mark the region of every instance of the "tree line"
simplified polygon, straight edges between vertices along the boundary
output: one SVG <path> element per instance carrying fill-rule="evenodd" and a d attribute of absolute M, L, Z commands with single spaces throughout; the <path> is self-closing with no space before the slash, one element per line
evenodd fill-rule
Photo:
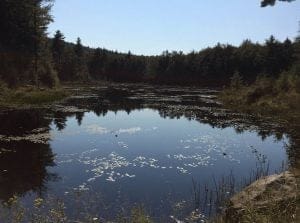
<path fill-rule="evenodd" d="M 0 36 L 0 79 L 10 86 L 21 84 L 30 84 L 54 87 L 60 82 L 70 81 L 85 82 L 96 80 L 101 80 L 123 82 L 149 82 L 159 84 L 184 84 L 207 85 L 223 85 L 229 83 L 232 76 L 237 73 L 247 82 L 251 82 L 261 75 L 276 77 L 282 72 L 289 69 L 299 62 L 300 37 L 294 41 L 287 39 L 282 42 L 277 40 L 272 36 L 262 44 L 256 43 L 246 40 L 238 47 L 228 44 L 218 44 L 213 47 L 209 47 L 198 52 L 194 51 L 187 54 L 180 52 L 164 52 L 158 56 L 138 56 L 131 53 L 121 53 L 100 48 L 94 49 L 83 46 L 79 37 L 75 44 L 66 42 L 63 34 L 59 29 L 51 39 L 47 35 L 47 28 L 52 19 L 50 12 L 53 0 L 2 0 L 0 4 L 0 27 L 3 31 Z"/>
<path fill-rule="evenodd" d="M 76 44 L 65 43 L 63 34 L 58 30 L 54 37 L 50 42 L 55 67 L 60 81 L 78 81 L 101 80 L 121 82 L 149 82 L 159 84 L 184 84 L 209 85 L 223 85 L 229 83 L 231 77 L 235 74 L 239 74 L 245 82 L 254 82 L 257 76 L 264 75 L 274 77 L 278 77 L 280 73 L 289 69 L 299 61 L 299 41 L 292 41 L 288 39 L 282 42 L 277 40 L 272 36 L 266 40 L 264 44 L 254 43 L 249 40 L 245 40 L 241 45 L 237 47 L 227 44 L 217 44 L 216 46 L 207 48 L 197 52 L 194 51 L 187 54 L 175 51 L 171 52 L 165 51 L 159 56 L 140 56 L 132 55 L 130 51 L 126 54 L 120 53 L 98 48 L 93 49 L 82 46 L 80 38 L 78 38 Z"/>

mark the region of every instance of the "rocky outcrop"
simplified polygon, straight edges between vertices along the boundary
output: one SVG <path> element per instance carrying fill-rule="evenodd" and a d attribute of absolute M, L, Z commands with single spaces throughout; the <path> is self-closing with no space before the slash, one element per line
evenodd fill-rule
<path fill-rule="evenodd" d="M 229 205 L 226 211 L 226 219 L 230 219 L 230 222 L 240 222 L 240 219 L 251 213 L 262 213 L 263 215 L 267 214 L 271 211 L 274 211 L 276 206 L 276 210 L 280 211 L 282 207 L 284 210 L 288 206 L 289 209 L 284 211 L 291 211 L 291 218 L 296 218 L 297 200 L 299 203 L 299 189 L 297 186 L 297 179 L 293 173 L 289 171 L 287 171 L 280 174 L 271 175 L 260 179 L 256 181 L 247 187 L 242 191 L 232 197 L 230 201 Z"/>

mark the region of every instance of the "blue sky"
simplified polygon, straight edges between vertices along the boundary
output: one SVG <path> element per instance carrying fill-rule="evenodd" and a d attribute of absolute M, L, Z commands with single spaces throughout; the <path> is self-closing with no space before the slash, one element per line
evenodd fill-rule
<path fill-rule="evenodd" d="M 213 46 L 219 42 L 239 45 L 243 40 L 248 38 L 255 42 L 262 42 L 272 34 L 277 38 L 282 40 L 295 37 L 299 28 L 300 14 L 300 0 L 290 3 L 279 3 L 272 7 L 260 8 L 260 0 L 141 0 L 56 0 L 52 12 L 55 21 L 49 27 L 48 31 L 50 36 L 58 29 L 64 33 L 67 41 L 74 42 L 79 36 L 85 46 L 98 47 L 125 52 L 130 51 L 136 54 L 153 55 L 159 54 L 164 50 L 189 52 L 193 50 L 197 51 L 209 46 Z"/>

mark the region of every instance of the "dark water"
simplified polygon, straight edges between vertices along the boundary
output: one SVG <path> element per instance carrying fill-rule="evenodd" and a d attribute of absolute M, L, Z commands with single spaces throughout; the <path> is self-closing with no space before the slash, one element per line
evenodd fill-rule
<path fill-rule="evenodd" d="M 192 89 L 160 88 L 162 89 L 120 86 L 108 88 L 100 88 L 78 92 L 76 96 L 63 103 L 44 109 L 12 111 L 4 111 L 0 116 L 0 141 L 0 198 L 3 202 L 15 194 L 22 196 L 25 204 L 29 203 L 37 196 L 58 196 L 67 204 L 67 211 L 71 215 L 74 208 L 74 191 L 93 197 L 93 214 L 105 218 L 109 218 L 122 211 L 126 214 L 134 204 L 143 204 L 149 213 L 159 219 L 166 219 L 172 214 L 182 219 L 195 208 L 193 182 L 210 191 L 215 191 L 216 183 L 230 175 L 231 183 L 235 185 L 233 190 L 237 190 L 247 181 L 254 179 L 258 169 L 270 174 L 282 170 L 284 164 L 289 164 L 290 155 L 286 149 L 289 145 L 289 139 L 271 119 L 259 119 L 253 116 L 238 114 L 225 110 L 215 99 L 215 91 Z M 201 191 L 201 205 L 197 204 L 203 214 L 210 215 L 208 200 L 204 199 L 205 193 Z M 232 190 L 225 193 L 232 194 Z"/>

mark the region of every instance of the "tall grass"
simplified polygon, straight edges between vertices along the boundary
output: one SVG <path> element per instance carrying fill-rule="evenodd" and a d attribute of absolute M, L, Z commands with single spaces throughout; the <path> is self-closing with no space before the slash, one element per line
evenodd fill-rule
<path fill-rule="evenodd" d="M 47 88 L 37 88 L 33 86 L 25 86 L 12 89 L 13 88 L 7 88 L 3 83 L 1 84 L 0 82 L 0 105 L 4 106 L 8 106 L 29 105 L 35 105 L 48 104 L 62 99 L 68 96 L 68 92 L 60 88 L 55 88 L 51 89 Z"/>
<path fill-rule="evenodd" d="M 299 188 L 297 188 L 296 178 L 285 177 L 285 173 L 277 176 L 284 175 L 279 179 L 269 184 L 269 162 L 266 156 L 260 154 L 257 150 L 253 149 L 257 161 L 254 169 L 250 171 L 250 175 L 239 182 L 238 183 L 232 171 L 227 177 L 225 175 L 217 180 L 212 176 L 213 186 L 202 185 L 193 179 L 192 184 L 194 205 L 195 209 L 193 213 L 198 213 L 199 219 L 213 223 L 236 222 L 240 222 L 251 223 L 249 222 L 265 223 L 270 222 L 279 223 L 297 222 L 296 217 L 297 208 L 300 205 Z M 232 202 L 232 197 L 236 195 L 243 187 L 242 193 L 248 195 L 245 197 L 241 196 L 235 197 L 235 202 L 241 202 L 240 208 L 236 209 Z M 255 183 L 260 184 L 267 189 L 264 190 L 260 188 L 261 192 L 256 191 Z M 284 172 L 288 167 L 284 162 L 281 168 L 274 172 Z M 296 188 L 296 191 L 291 194 L 290 188 Z M 254 198 L 250 195 L 257 192 L 258 196 Z M 206 216 L 200 215 L 200 213 L 205 213 Z M 238 200 L 242 198 L 244 200 Z"/>
<path fill-rule="evenodd" d="M 227 88 L 221 93 L 220 98 L 226 105 L 244 110 L 248 110 L 261 112 L 270 111 L 280 113 L 298 113 L 300 110 L 300 76 L 294 73 L 284 72 L 276 79 L 264 76 L 258 77 L 256 81 L 252 85 L 247 85 L 243 84 L 241 80 L 237 77 L 233 77 L 232 81 L 231 86 Z"/>

